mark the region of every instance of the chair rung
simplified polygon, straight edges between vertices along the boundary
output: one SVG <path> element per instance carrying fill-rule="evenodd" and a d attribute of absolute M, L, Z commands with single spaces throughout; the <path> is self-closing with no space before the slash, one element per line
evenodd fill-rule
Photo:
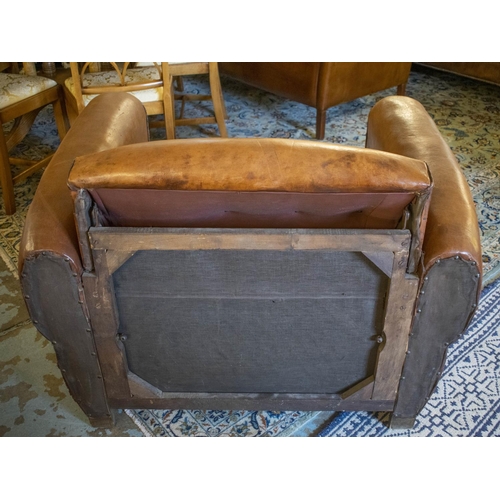
<path fill-rule="evenodd" d="M 82 94 L 89 95 L 105 93 L 120 92 L 128 91 L 128 92 L 145 90 L 157 88 L 161 87 L 164 84 L 160 81 L 151 81 L 149 82 L 145 82 L 134 84 L 128 84 L 122 85 L 118 84 L 98 87 L 98 86 L 86 88 L 82 88 Z"/>
<path fill-rule="evenodd" d="M 215 117 L 204 117 L 202 118 L 179 118 L 175 120 L 176 127 L 177 126 L 205 124 L 212 124 L 216 123 Z M 157 121 L 151 121 L 148 125 L 152 128 L 165 128 L 165 121 L 155 120 Z"/>
<path fill-rule="evenodd" d="M 154 121 L 150 121 L 149 124 L 150 128 L 165 128 L 165 121 L 156 120 Z"/>
<path fill-rule="evenodd" d="M 18 158 L 9 157 L 9 163 L 12 165 L 22 165 L 29 166 L 34 165 L 39 162 L 36 161 Z"/>
<path fill-rule="evenodd" d="M 198 74 L 207 74 L 209 70 L 209 63 L 193 63 L 185 64 L 179 63 L 181 64 L 173 64 L 169 65 L 170 74 L 173 76 L 186 76 Z"/>
<path fill-rule="evenodd" d="M 44 159 L 27 168 L 11 179 L 14 184 L 24 181 L 28 177 L 38 170 L 48 165 L 53 156 L 53 153 Z"/>
<path fill-rule="evenodd" d="M 190 119 L 186 118 L 178 119 L 175 120 L 175 125 L 177 126 L 205 124 L 213 124 L 217 123 L 215 117 L 205 117 L 201 118 L 194 118 Z"/>
<path fill-rule="evenodd" d="M 207 95 L 187 94 L 175 94 L 175 99 L 178 100 L 202 101 L 205 100 L 212 100 L 212 99 L 211 95 Z"/>

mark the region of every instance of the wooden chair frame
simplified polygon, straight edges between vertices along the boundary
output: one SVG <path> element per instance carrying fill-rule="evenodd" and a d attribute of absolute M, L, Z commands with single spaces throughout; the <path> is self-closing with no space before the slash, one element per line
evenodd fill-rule
<path fill-rule="evenodd" d="M 142 102 L 148 115 L 165 115 L 165 121 L 151 121 L 150 126 L 155 127 L 166 127 L 167 140 L 175 138 L 175 127 L 214 123 L 218 125 L 221 137 L 227 137 L 227 130 L 225 124 L 226 113 L 220 81 L 217 63 L 153 63 L 160 76 L 158 80 L 147 81 L 136 84 L 130 84 L 126 82 L 126 76 L 127 70 L 136 68 L 136 63 L 126 62 L 120 67 L 117 62 L 103 63 L 84 63 L 70 62 L 71 73 L 75 91 L 75 96 L 65 87 L 66 98 L 71 122 L 85 107 L 83 96 L 97 94 L 117 92 L 131 92 L 163 87 L 163 101 Z M 182 76 L 195 75 L 208 73 L 211 95 L 203 95 L 183 93 Z M 213 100 L 214 116 L 195 118 L 183 118 L 186 101 L 199 101 L 202 100 Z M 83 80 L 86 70 L 92 73 L 113 70 L 118 74 L 119 83 L 115 85 L 99 86 L 84 86 Z M 176 118 L 175 107 L 175 100 L 182 100 L 180 116 Z M 177 83 L 177 93 L 174 87 L 174 83 Z"/>
<path fill-rule="evenodd" d="M 124 63 L 121 68 L 116 62 L 106 63 L 94 63 L 86 62 L 81 65 L 77 62 L 70 62 L 71 75 L 75 91 L 74 96 L 65 85 L 64 88 L 69 117 L 71 122 L 82 112 L 85 107 L 83 96 L 103 93 L 124 92 L 130 92 L 162 87 L 164 86 L 165 63 L 154 63 L 161 77 L 157 80 L 153 80 L 136 84 L 128 84 L 125 80 L 127 69 L 134 69 L 134 64 L 129 62 Z M 100 72 L 102 70 L 108 70 L 108 66 L 117 73 L 120 83 L 116 85 L 94 87 L 84 86 L 83 81 L 83 76 L 87 70 L 92 73 Z M 165 94 L 163 100 L 143 103 L 148 115 L 156 115 L 164 113 L 165 99 Z"/>
<path fill-rule="evenodd" d="M 170 111 L 166 116 L 167 139 L 175 138 L 175 127 L 180 126 L 217 123 L 221 137 L 227 137 L 227 131 L 225 123 L 225 119 L 227 115 L 221 88 L 217 62 L 202 63 L 179 63 L 167 64 L 169 86 L 165 88 L 170 103 Z M 182 76 L 194 75 L 209 74 L 210 95 L 204 95 L 180 93 L 175 94 L 173 84 L 176 78 L 182 78 Z M 185 102 L 192 100 L 198 101 L 203 100 L 213 100 L 214 116 L 187 119 L 183 117 Z M 175 99 L 183 101 L 178 119 L 175 115 Z"/>
<path fill-rule="evenodd" d="M 23 181 L 29 176 L 47 165 L 52 157 L 53 153 L 40 161 L 33 161 L 13 158 L 9 158 L 9 151 L 22 141 L 32 126 L 39 112 L 46 106 L 52 104 L 54 109 L 54 114 L 60 139 L 64 139 L 67 129 L 66 114 L 64 108 L 64 100 L 61 87 L 57 85 L 0 110 L 0 128 L 3 124 L 14 120 L 13 126 L 8 134 L 1 133 L 0 144 L 0 179 L 3 192 L 3 199 L 7 215 L 15 214 L 16 206 L 14 192 L 14 185 Z M 24 166 L 20 173 L 12 177 L 10 164 Z M 15 64 L 13 73 L 17 73 Z"/>
<path fill-rule="evenodd" d="M 419 281 L 416 276 L 407 272 L 411 249 L 411 233 L 408 229 L 394 230 L 221 229 L 95 227 L 91 220 L 97 213 L 87 191 L 81 190 L 76 199 L 78 227 L 86 271 L 83 276 L 83 288 L 93 330 L 93 340 L 106 390 L 107 399 L 104 405 L 101 398 L 90 412 L 94 424 L 111 425 L 113 408 L 227 409 L 332 410 L 390 411 L 394 409 L 407 349 Z M 149 250 L 162 251 L 225 250 L 299 252 L 321 251 L 326 252 L 361 252 L 389 278 L 390 282 L 385 306 L 383 334 L 376 340 L 379 344 L 375 373 L 359 383 L 340 394 L 250 393 L 189 393 L 163 392 L 129 370 L 124 344 L 126 338 L 120 337 L 118 313 L 113 286 L 113 274 L 136 253 Z"/>

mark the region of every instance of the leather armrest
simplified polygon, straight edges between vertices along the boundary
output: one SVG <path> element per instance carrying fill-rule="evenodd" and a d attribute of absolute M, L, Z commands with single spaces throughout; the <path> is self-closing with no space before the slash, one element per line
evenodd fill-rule
<path fill-rule="evenodd" d="M 469 261 L 476 262 L 480 273 L 482 268 L 482 257 L 478 221 L 470 189 L 454 155 L 439 131 L 436 125 L 423 106 L 417 101 L 408 97 L 393 97 L 382 98 L 371 110 L 368 121 L 366 147 L 390 152 L 425 161 L 429 167 L 434 183 L 434 187 L 429 210 L 425 240 L 423 245 L 424 257 L 424 270 L 428 269 L 438 260 L 457 256 Z"/>
<path fill-rule="evenodd" d="M 74 204 L 67 185 L 68 174 L 75 158 L 78 156 L 113 148 L 126 144 L 148 141 L 149 131 L 145 109 L 138 99 L 127 93 L 103 94 L 91 101 L 72 126 L 43 174 L 27 216 L 19 251 L 19 269 L 21 273 L 25 259 L 45 251 L 61 255 L 68 259 L 76 271 L 81 271 L 81 264 L 74 218 Z"/>
<path fill-rule="evenodd" d="M 368 120 L 367 147 L 391 152 L 423 160 L 428 164 L 434 183 L 423 247 L 423 258 L 420 270 L 420 288 L 407 352 L 402 377 L 417 381 L 410 392 L 400 385 L 395 411 L 398 418 L 413 418 L 427 402 L 441 375 L 449 344 L 456 341 L 469 325 L 477 306 L 481 289 L 482 259 L 478 221 L 469 186 L 452 152 L 432 119 L 420 103 L 408 97 L 386 97 L 373 107 Z"/>

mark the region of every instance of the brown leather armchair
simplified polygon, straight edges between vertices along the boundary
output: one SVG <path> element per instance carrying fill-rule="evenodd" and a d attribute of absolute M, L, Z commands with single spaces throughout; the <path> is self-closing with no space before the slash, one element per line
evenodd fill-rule
<path fill-rule="evenodd" d="M 357 62 L 353 63 L 337 62 L 226 62 L 218 64 L 221 73 L 237 80 L 294 101 L 316 108 L 317 112 L 316 125 L 316 139 L 323 139 L 325 134 L 326 112 L 331 107 L 377 92 L 393 87 L 397 87 L 397 95 L 404 95 L 412 63 L 392 62 Z"/>
<path fill-rule="evenodd" d="M 470 192 L 453 155 L 420 103 L 405 97 L 386 98 L 373 107 L 368 124 L 367 149 L 304 141 L 244 139 L 202 139 L 148 142 L 147 116 L 140 102 L 128 94 L 110 94 L 94 99 L 75 122 L 43 176 L 28 214 L 20 250 L 21 281 L 31 318 L 41 333 L 54 344 L 58 362 L 70 392 L 95 425 L 111 425 L 113 408 L 392 410 L 392 427 L 410 427 L 438 381 L 448 345 L 464 331 L 476 307 L 481 281 L 481 254 L 477 221 Z"/>

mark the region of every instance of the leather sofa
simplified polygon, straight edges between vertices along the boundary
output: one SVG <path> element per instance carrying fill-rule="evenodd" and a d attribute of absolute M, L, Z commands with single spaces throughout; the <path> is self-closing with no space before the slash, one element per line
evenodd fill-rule
<path fill-rule="evenodd" d="M 219 64 L 220 73 L 247 84 L 283 97 L 315 108 L 317 113 L 316 124 L 316 139 L 323 139 L 325 134 L 326 114 L 329 108 L 361 97 L 397 86 L 397 95 L 404 95 L 407 82 L 412 63 L 390 62 L 347 63 L 343 62 L 224 62 Z"/>
<path fill-rule="evenodd" d="M 28 213 L 20 247 L 19 272 L 26 303 L 34 325 L 53 344 L 61 372 L 73 397 L 95 426 L 111 425 L 115 408 L 150 408 L 392 411 L 392 427 L 411 427 L 440 377 L 448 346 L 465 330 L 475 310 L 481 286 L 481 251 L 477 219 L 469 188 L 455 158 L 421 104 L 407 97 L 387 97 L 376 104 L 369 117 L 366 149 L 315 142 L 278 139 L 194 139 L 148 142 L 147 116 L 140 102 L 129 94 L 107 94 L 94 99 L 75 122 L 45 172 Z"/>
<path fill-rule="evenodd" d="M 422 62 L 416 64 L 447 72 L 474 79 L 493 84 L 500 85 L 500 62 Z"/>

